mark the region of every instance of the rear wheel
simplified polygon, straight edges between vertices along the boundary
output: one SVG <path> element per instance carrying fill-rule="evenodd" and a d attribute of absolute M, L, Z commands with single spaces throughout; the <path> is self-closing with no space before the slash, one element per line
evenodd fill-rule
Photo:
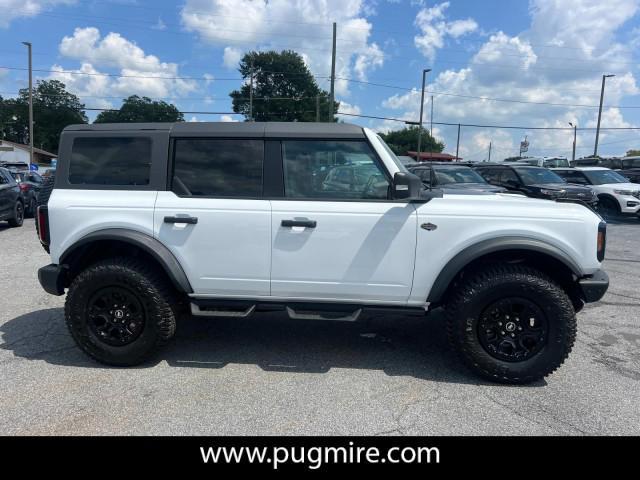
<path fill-rule="evenodd" d="M 134 258 L 115 258 L 99 262 L 80 273 L 73 281 L 68 292 L 65 307 L 66 322 L 72 336 L 80 348 L 91 357 L 105 364 L 120 366 L 131 366 L 144 362 L 175 334 L 177 303 L 173 290 L 162 272 L 154 266 Z"/>
<path fill-rule="evenodd" d="M 24 217 L 24 206 L 21 201 L 17 201 L 14 207 L 13 217 L 8 220 L 9 225 L 12 227 L 19 227 L 23 225 Z"/>
<path fill-rule="evenodd" d="M 455 290 L 446 307 L 449 339 L 452 347 L 457 350 L 466 365 L 481 376 L 496 382 L 522 384 L 538 380 L 550 374 L 562 364 L 571 350 L 575 340 L 576 326 L 575 312 L 570 299 L 561 287 L 543 273 L 524 265 L 500 264 L 473 273 Z"/>

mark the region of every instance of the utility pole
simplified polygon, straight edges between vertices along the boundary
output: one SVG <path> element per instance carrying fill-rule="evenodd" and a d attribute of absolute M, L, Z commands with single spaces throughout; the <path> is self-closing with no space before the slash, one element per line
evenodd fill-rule
<path fill-rule="evenodd" d="M 316 122 L 320 122 L 320 98 L 317 94 L 315 101 L 316 99 Z"/>
<path fill-rule="evenodd" d="M 594 155 L 592 156 L 597 157 L 598 153 L 598 146 L 600 129 L 601 121 L 601 117 L 603 106 L 604 93 L 606 78 L 616 77 L 612 74 L 607 75 L 602 75 L 602 83 L 600 100 L 598 117 L 596 135 L 595 140 Z"/>
<path fill-rule="evenodd" d="M 433 137 L 433 133 L 434 107 L 434 97 L 435 96 L 431 95 L 431 107 L 430 126 L 430 133 L 431 137 Z"/>
<path fill-rule="evenodd" d="M 491 162 L 492 143 L 491 140 L 489 146 L 488 158 L 488 162 Z"/>
<path fill-rule="evenodd" d="M 569 124 L 574 130 L 573 146 L 572 157 L 572 162 L 575 161 L 576 153 L 577 130 L 577 124 L 578 123 L 574 124 L 571 122 L 569 122 Z"/>
<path fill-rule="evenodd" d="M 422 129 L 423 123 L 423 116 L 424 98 L 426 78 L 426 74 L 432 70 L 430 69 L 424 69 L 422 73 L 422 86 L 421 93 L 420 112 L 419 125 L 418 140 L 417 155 L 416 159 L 419 163 L 420 159 L 421 149 L 421 144 L 423 128 Z"/>
<path fill-rule="evenodd" d="M 29 88 L 29 149 L 30 153 L 29 158 L 29 164 L 28 166 L 30 172 L 31 170 L 31 166 L 34 162 L 34 130 L 33 107 L 33 96 L 32 73 L 32 44 L 29 42 L 21 42 L 28 48 L 28 52 Z"/>
<path fill-rule="evenodd" d="M 456 155 L 456 162 L 459 161 L 459 150 L 460 140 L 461 126 L 462 125 L 458 124 L 457 138 Z"/>
<path fill-rule="evenodd" d="M 334 106 L 335 98 L 334 100 L 335 77 L 336 51 L 336 44 L 337 26 L 336 22 L 333 22 L 333 38 L 332 53 L 331 70 L 330 93 L 330 98 L 329 115 L 330 113 L 329 121 L 332 122 L 334 115 Z"/>
<path fill-rule="evenodd" d="M 254 76 L 253 61 L 251 62 L 250 71 L 250 84 L 249 111 L 249 121 L 253 121 L 253 90 Z"/>

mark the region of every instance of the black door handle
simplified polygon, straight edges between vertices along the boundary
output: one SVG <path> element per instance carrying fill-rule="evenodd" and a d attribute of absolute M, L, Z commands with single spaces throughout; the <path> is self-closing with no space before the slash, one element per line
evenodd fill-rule
<path fill-rule="evenodd" d="M 167 223 L 177 223 L 194 224 L 194 225 L 198 223 L 198 218 L 196 217 L 183 217 L 169 216 L 165 216 L 164 218 L 164 222 Z"/>
<path fill-rule="evenodd" d="M 282 220 L 281 225 L 281 226 L 286 227 L 299 227 L 312 228 L 316 228 L 317 222 L 313 220 Z"/>

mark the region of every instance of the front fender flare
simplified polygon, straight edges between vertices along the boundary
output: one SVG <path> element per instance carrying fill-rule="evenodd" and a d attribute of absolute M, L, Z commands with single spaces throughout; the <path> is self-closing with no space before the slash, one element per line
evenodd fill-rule
<path fill-rule="evenodd" d="M 169 249 L 158 240 L 144 233 L 138 231 L 122 228 L 110 228 L 93 232 L 81 238 L 65 250 L 60 257 L 59 264 L 63 266 L 77 249 L 97 241 L 113 240 L 127 243 L 139 248 L 150 255 L 157 261 L 167 274 L 171 281 L 178 290 L 183 293 L 192 293 L 193 291 L 189 281 L 181 265 Z"/>
<path fill-rule="evenodd" d="M 578 277 L 582 277 L 586 275 L 577 263 L 566 253 L 559 248 L 544 241 L 522 237 L 502 237 L 498 238 L 485 240 L 467 247 L 452 258 L 444 267 L 438 275 L 426 300 L 431 303 L 438 303 L 443 299 L 448 287 L 462 269 L 475 260 L 486 255 L 502 251 L 517 250 L 526 250 L 547 255 L 564 264 Z"/>

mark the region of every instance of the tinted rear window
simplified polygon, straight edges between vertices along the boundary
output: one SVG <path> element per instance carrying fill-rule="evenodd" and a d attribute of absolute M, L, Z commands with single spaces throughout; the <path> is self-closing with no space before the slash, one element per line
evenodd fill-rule
<path fill-rule="evenodd" d="M 152 143 L 150 138 L 136 137 L 81 137 L 74 139 L 69 169 L 69 183 L 74 184 L 105 185 L 149 185 Z"/>
<path fill-rule="evenodd" d="M 179 195 L 194 196 L 235 197 L 258 197 L 262 195 L 262 185 L 264 150 L 264 140 L 180 139 L 176 139 L 175 144 L 174 169 L 172 187 L 173 191 Z"/>

